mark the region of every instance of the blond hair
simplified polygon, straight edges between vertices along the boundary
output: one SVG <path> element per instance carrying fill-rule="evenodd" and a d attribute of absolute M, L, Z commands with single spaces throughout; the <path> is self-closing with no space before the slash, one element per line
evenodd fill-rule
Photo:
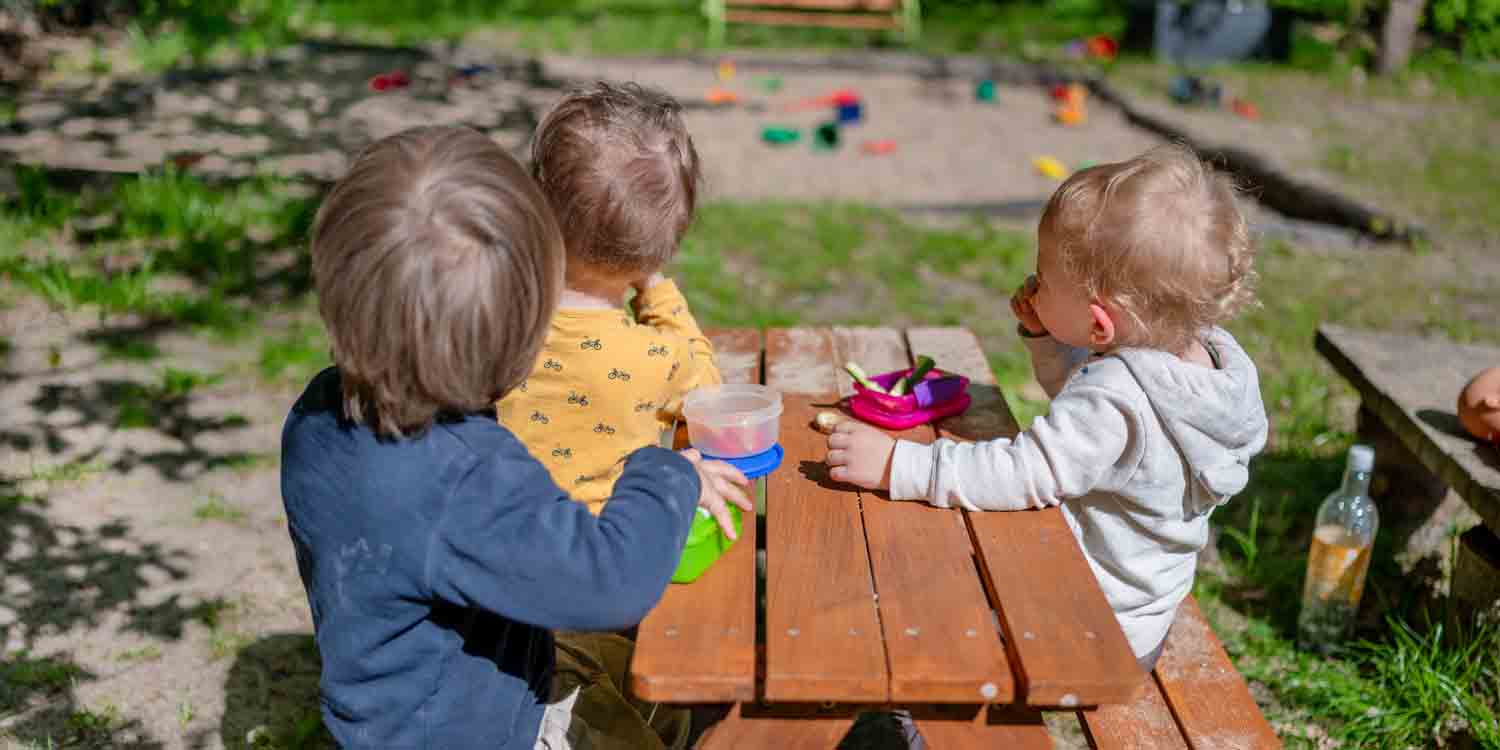
<path fill-rule="evenodd" d="M 533 175 L 556 212 L 569 255 L 569 279 L 577 273 L 602 273 L 617 277 L 636 277 L 656 271 L 671 260 L 694 215 L 700 171 L 698 155 L 681 116 L 681 104 L 663 92 L 633 84 L 616 85 L 602 82 L 568 93 L 545 116 L 535 132 L 531 150 Z"/>
<path fill-rule="evenodd" d="M 377 141 L 359 153 L 320 206 L 312 232 L 312 261 L 320 312 L 331 337 L 334 361 L 340 370 L 346 415 L 388 437 L 420 432 L 439 417 L 486 410 L 530 373 L 561 292 L 565 259 L 560 232 L 545 200 L 521 165 L 488 137 L 463 127 L 427 127 L 409 130 Z"/>
<path fill-rule="evenodd" d="M 1042 217 L 1040 231 L 1050 236 L 1068 275 L 1082 285 L 1089 299 L 1108 300 L 1131 321 L 1118 344 L 1181 352 L 1206 328 L 1229 319 L 1254 301 L 1254 251 L 1233 183 L 1180 145 L 1158 147 L 1127 161 L 1096 166 L 1074 174 L 1053 194 Z"/>

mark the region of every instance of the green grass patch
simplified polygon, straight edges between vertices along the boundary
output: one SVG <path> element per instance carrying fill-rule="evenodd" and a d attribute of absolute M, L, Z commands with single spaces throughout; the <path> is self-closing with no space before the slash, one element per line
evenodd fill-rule
<path fill-rule="evenodd" d="M 248 474 L 266 468 L 276 466 L 279 462 L 279 455 L 274 453 L 258 453 L 249 452 L 234 454 L 224 459 L 219 465 L 224 468 L 242 474 Z"/>
<path fill-rule="evenodd" d="M 112 359 L 136 362 L 150 362 L 159 359 L 162 355 L 162 351 L 156 343 L 146 339 L 126 337 L 109 337 L 101 340 L 100 345 L 106 357 Z"/>
<path fill-rule="evenodd" d="M 26 505 L 39 505 L 45 503 L 44 499 L 38 496 L 14 492 L 7 492 L 0 495 L 0 513 L 16 509 Z"/>
<path fill-rule="evenodd" d="M 230 185 L 212 184 L 170 169 L 121 179 L 112 188 L 73 196 L 51 187 L 39 169 L 17 169 L 20 196 L 0 217 L 0 240 L 13 238 L 0 253 L 0 274 L 63 310 L 97 309 L 102 319 L 123 313 L 208 330 L 228 339 L 247 333 L 262 308 L 304 295 L 312 283 L 302 246 L 316 207 L 306 187 L 275 179 L 254 179 Z M 106 345 L 107 354 L 144 361 L 159 354 L 154 345 L 125 338 Z M 71 226 L 79 242 L 45 242 L 51 252 L 22 252 L 18 249 L 38 245 L 40 240 Z M 274 264 L 282 267 L 276 273 L 265 270 Z"/>
<path fill-rule="evenodd" d="M 210 660 L 215 661 L 234 656 L 252 644 L 255 639 L 253 635 L 236 631 L 226 628 L 215 628 L 210 635 L 208 645 Z"/>
<path fill-rule="evenodd" d="M 137 662 L 154 661 L 161 658 L 162 654 L 161 648 L 155 644 L 149 644 L 144 646 L 127 649 L 120 652 L 115 656 L 116 660 L 122 662 Z"/>
<path fill-rule="evenodd" d="M 68 687 L 74 679 L 84 675 L 84 670 L 77 665 L 64 661 L 48 658 L 32 658 L 25 652 L 21 652 L 0 662 L 0 684 L 16 688 L 31 689 L 59 690 Z"/>
<path fill-rule="evenodd" d="M 66 727 L 71 731 L 78 734 L 96 736 L 110 733 L 123 722 L 119 708 L 112 703 L 106 703 L 96 709 L 82 708 L 76 710 L 67 718 Z"/>
<path fill-rule="evenodd" d="M 283 334 L 267 339 L 261 344 L 258 365 L 261 376 L 269 380 L 295 381 L 306 381 L 322 369 L 331 364 L 330 349 L 323 327 L 319 324 L 299 322 L 292 324 Z"/>
<path fill-rule="evenodd" d="M 158 424 L 164 414 L 184 401 L 196 387 L 216 384 L 222 381 L 224 375 L 215 373 L 203 373 L 189 370 L 167 367 L 162 370 L 156 383 L 124 383 L 119 385 L 113 399 L 116 407 L 115 425 L 121 429 L 135 429 L 152 427 Z"/>
<path fill-rule="evenodd" d="M 226 502 L 222 495 L 215 493 L 211 493 L 195 505 L 193 513 L 195 519 L 200 522 L 216 521 L 234 524 L 238 524 L 244 521 L 247 515 L 244 511 Z"/>
<path fill-rule="evenodd" d="M 57 464 L 31 468 L 28 479 L 43 482 L 75 482 L 108 470 L 108 465 L 102 462 L 92 461 L 87 462 L 79 461 Z"/>

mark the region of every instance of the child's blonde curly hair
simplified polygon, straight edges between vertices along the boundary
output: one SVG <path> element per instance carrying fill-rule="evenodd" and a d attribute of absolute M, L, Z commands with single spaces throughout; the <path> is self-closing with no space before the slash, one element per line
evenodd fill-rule
<path fill-rule="evenodd" d="M 1233 183 L 1181 145 L 1162 146 L 1127 161 L 1096 166 L 1073 174 L 1051 197 L 1038 228 L 1053 244 L 1067 274 L 1083 286 L 1087 298 L 1108 300 L 1130 319 L 1118 342 L 1120 346 L 1156 348 L 1174 352 L 1184 351 L 1203 329 L 1229 319 L 1254 301 L 1254 250 Z"/>

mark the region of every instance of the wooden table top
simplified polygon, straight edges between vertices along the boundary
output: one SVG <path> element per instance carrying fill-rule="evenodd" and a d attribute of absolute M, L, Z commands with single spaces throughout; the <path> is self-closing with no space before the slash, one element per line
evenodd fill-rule
<path fill-rule="evenodd" d="M 1029 707 L 1077 707 L 1129 702 L 1144 682 L 1126 641 L 1059 509 L 974 514 L 889 499 L 827 479 L 825 436 L 812 429 L 811 418 L 854 392 L 841 364 L 852 359 L 873 374 L 910 366 L 914 353 L 931 355 L 942 368 L 971 377 L 972 407 L 961 416 L 899 434 L 923 442 L 939 436 L 975 440 L 1015 434 L 1016 425 L 973 333 L 960 328 L 834 328 L 712 331 L 719 362 L 727 382 L 762 382 L 781 391 L 785 400 L 780 436 L 785 463 L 765 480 L 765 514 L 761 524 L 746 524 L 740 540 L 695 583 L 672 586 L 641 626 L 631 671 L 632 689 L 642 699 L 666 702 L 744 702 L 884 705 L 1013 703 Z M 765 552 L 765 581 L 758 588 L 755 555 L 758 546 Z M 757 595 L 765 600 L 764 621 L 757 624 Z"/>

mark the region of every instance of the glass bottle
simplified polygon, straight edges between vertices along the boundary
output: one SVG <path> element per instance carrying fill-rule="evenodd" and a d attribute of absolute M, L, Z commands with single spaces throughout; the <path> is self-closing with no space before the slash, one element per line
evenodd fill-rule
<path fill-rule="evenodd" d="M 1323 502 L 1317 513 L 1298 622 L 1298 641 L 1301 648 L 1327 652 L 1347 636 L 1355 619 L 1366 578 L 1378 525 L 1378 510 L 1368 494 L 1374 462 L 1374 450 L 1368 445 L 1355 445 L 1349 450 L 1342 486 Z"/>

